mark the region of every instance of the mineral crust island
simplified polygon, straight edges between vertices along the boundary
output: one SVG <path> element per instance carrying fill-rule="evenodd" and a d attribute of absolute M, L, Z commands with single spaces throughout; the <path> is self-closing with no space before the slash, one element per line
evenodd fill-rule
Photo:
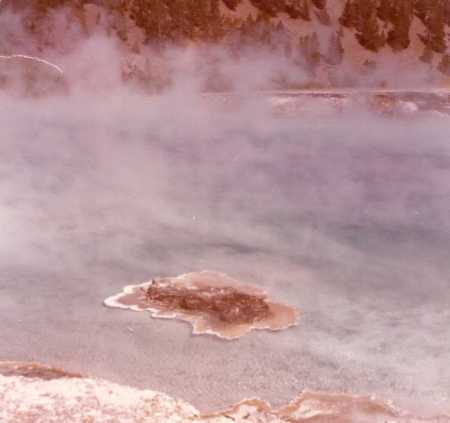
<path fill-rule="evenodd" d="M 242 283 L 224 274 L 210 271 L 204 271 L 185 274 L 177 277 L 167 277 L 155 279 L 139 285 L 126 286 L 121 293 L 108 298 L 104 302 L 105 306 L 140 311 L 149 311 L 154 318 L 178 319 L 192 323 L 194 334 L 210 334 L 229 340 L 239 338 L 254 329 L 277 331 L 286 329 L 298 323 L 299 313 L 296 308 L 276 302 L 269 298 L 264 291 L 254 286 Z"/>

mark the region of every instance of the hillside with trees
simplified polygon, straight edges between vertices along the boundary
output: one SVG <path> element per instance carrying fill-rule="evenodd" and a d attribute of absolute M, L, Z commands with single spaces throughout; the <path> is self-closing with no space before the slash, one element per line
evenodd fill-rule
<path fill-rule="evenodd" d="M 74 0 L 4 0 L 0 4 L 0 14 L 11 13 L 21 16 L 22 30 L 34 40 L 33 48 L 37 51 L 54 50 L 62 51 L 70 49 L 70 38 L 57 35 L 58 31 L 70 32 L 67 28 L 76 24 L 84 36 L 88 36 L 100 28 L 117 37 L 125 47 L 136 54 L 145 46 L 163 50 L 166 46 L 198 43 L 219 44 L 237 56 L 250 49 L 258 48 L 281 54 L 305 70 L 313 77 L 324 70 L 332 78 L 343 65 L 367 74 L 373 73 L 386 65 L 387 61 L 391 64 L 405 63 L 445 75 L 450 75 L 449 54 L 450 0 Z M 15 53 L 21 45 L 11 32 L 0 28 L 0 54 Z M 338 78 L 343 83 L 348 83 L 348 78 Z"/>

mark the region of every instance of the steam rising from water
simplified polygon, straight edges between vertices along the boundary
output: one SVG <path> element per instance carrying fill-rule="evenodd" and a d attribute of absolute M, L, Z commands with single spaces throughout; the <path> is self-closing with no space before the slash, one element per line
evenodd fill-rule
<path fill-rule="evenodd" d="M 305 388 L 339 392 L 376 393 L 381 397 L 420 398 L 420 407 L 446 408 L 450 390 L 448 304 L 450 229 L 450 153 L 447 117 L 429 112 L 388 119 L 370 112 L 351 96 L 344 96 L 345 106 L 338 115 L 328 99 L 313 99 L 293 114 L 274 113 L 273 103 L 281 98 L 251 95 L 204 97 L 194 89 L 195 71 L 182 73 L 171 91 L 150 98 L 117 85 L 114 61 L 102 49 L 101 65 L 81 83 L 93 89 L 103 83 L 102 94 L 72 91 L 69 97 L 27 100 L 1 96 L 0 107 L 2 158 L 0 165 L 0 254 L 2 341 L 0 355 L 11 359 L 44 361 L 122 382 L 164 391 L 212 409 L 257 396 L 281 405 Z M 261 287 L 305 312 L 301 327 L 277 334 L 255 333 L 227 347 L 208 338 L 191 340 L 189 329 L 169 322 L 150 322 L 140 313 L 115 313 L 101 307 L 103 299 L 122 288 L 125 280 L 146 280 L 154 274 L 175 274 L 210 267 L 245 280 L 260 281 Z M 87 60 L 72 61 L 77 70 L 95 66 Z M 85 57 L 95 57 L 93 46 Z"/>

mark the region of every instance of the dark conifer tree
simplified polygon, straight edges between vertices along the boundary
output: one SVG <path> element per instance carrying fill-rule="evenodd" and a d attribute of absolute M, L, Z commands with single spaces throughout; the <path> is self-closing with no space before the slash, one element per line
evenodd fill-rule
<path fill-rule="evenodd" d="M 222 0 L 223 2 L 229 9 L 234 11 L 241 2 L 241 0 Z"/>
<path fill-rule="evenodd" d="M 444 54 L 438 66 L 438 70 L 442 73 L 447 76 L 450 76 L 450 55 L 446 54 Z"/>
<path fill-rule="evenodd" d="M 185 0 L 172 0 L 167 3 L 167 13 L 169 17 L 169 21 L 167 24 L 167 30 L 168 38 L 172 41 L 180 41 L 186 38 L 191 38 L 191 26 L 188 20 L 187 5 Z"/>
<path fill-rule="evenodd" d="M 318 9 L 322 10 L 326 8 L 326 6 L 327 0 L 312 0 L 313 5 Z"/>
<path fill-rule="evenodd" d="M 320 24 L 327 26 L 330 26 L 332 22 L 329 14 L 326 8 L 322 9 L 319 9 L 314 11 L 315 15 Z"/>
<path fill-rule="evenodd" d="M 273 29 L 270 18 L 267 14 L 260 13 L 256 19 L 255 32 L 255 38 L 256 42 L 263 46 L 270 46 L 272 43 L 272 33 Z"/>
<path fill-rule="evenodd" d="M 339 20 L 340 24 L 345 27 L 350 28 L 354 28 L 358 25 L 360 13 L 358 0 L 347 0 L 342 14 Z"/>
<path fill-rule="evenodd" d="M 148 40 L 155 41 L 162 41 L 167 34 L 168 10 L 163 0 L 134 0 L 130 8 L 130 17 L 135 21 L 136 25 L 143 29 L 145 32 Z"/>
<path fill-rule="evenodd" d="M 359 6 L 360 16 L 358 21 L 356 37 L 361 45 L 367 49 L 376 52 L 386 44 L 386 38 L 380 29 L 377 16 L 377 4 L 375 0 L 359 0 Z"/>
<path fill-rule="evenodd" d="M 427 20 L 432 4 L 431 2 L 436 0 L 414 0 L 414 11 L 415 15 L 419 18 L 424 25 L 427 25 Z"/>
<path fill-rule="evenodd" d="M 212 40 L 217 41 L 224 35 L 223 28 L 223 21 L 222 16 L 220 11 L 219 0 L 210 0 L 209 15 L 208 19 L 209 25 L 209 38 Z"/>
<path fill-rule="evenodd" d="M 380 0 L 379 4 L 377 8 L 377 15 L 380 20 L 384 22 L 391 22 L 393 3 L 397 0 Z"/>
<path fill-rule="evenodd" d="M 410 31 L 413 14 L 413 5 L 411 0 L 396 0 L 390 2 L 388 21 L 392 24 L 392 29 L 388 32 L 387 42 L 394 51 L 400 51 L 408 48 L 410 44 Z"/>
<path fill-rule="evenodd" d="M 274 17 L 278 14 L 276 13 L 285 11 L 285 4 L 283 0 L 250 0 L 253 5 L 263 14 L 272 17 Z"/>
<path fill-rule="evenodd" d="M 422 62 L 429 64 L 432 64 L 433 58 L 433 52 L 430 46 L 426 45 L 422 54 L 419 58 Z"/>
<path fill-rule="evenodd" d="M 306 21 L 310 21 L 311 19 L 311 10 L 309 0 L 301 0 L 299 4 L 298 10 L 299 16 L 302 19 Z"/>
<path fill-rule="evenodd" d="M 311 9 L 310 0 L 292 0 L 288 1 L 284 0 L 284 4 L 281 4 L 280 12 L 284 12 L 289 15 L 290 18 L 295 19 L 302 19 L 308 21 L 311 19 L 311 13 L 310 15 Z"/>
<path fill-rule="evenodd" d="M 446 26 L 450 26 L 450 1 L 446 0 L 448 1 L 444 1 L 443 10 L 444 19 L 444 23 Z"/>
<path fill-rule="evenodd" d="M 341 37 L 339 36 L 337 32 L 333 32 L 330 36 L 328 47 L 328 51 L 325 59 L 328 64 L 335 66 L 341 64 L 343 60 L 344 53 L 344 49 L 342 43 Z"/>
<path fill-rule="evenodd" d="M 319 40 L 317 35 L 318 34 L 314 32 L 313 34 L 305 36 L 301 36 L 299 40 L 299 44 L 300 58 L 301 62 L 305 69 L 314 74 L 319 66 L 321 61 L 320 46 Z"/>
<path fill-rule="evenodd" d="M 292 48 L 291 37 L 284 25 L 281 19 L 276 26 L 273 32 L 273 40 L 276 44 L 272 47 L 279 49 L 283 54 L 284 52 L 285 57 L 292 57 Z"/>
<path fill-rule="evenodd" d="M 444 0 L 436 0 L 434 7 L 430 10 L 429 17 L 427 20 L 428 36 L 430 46 L 432 50 L 438 53 L 444 53 L 447 47 L 445 38 L 446 38 L 445 30 L 444 17 Z"/>

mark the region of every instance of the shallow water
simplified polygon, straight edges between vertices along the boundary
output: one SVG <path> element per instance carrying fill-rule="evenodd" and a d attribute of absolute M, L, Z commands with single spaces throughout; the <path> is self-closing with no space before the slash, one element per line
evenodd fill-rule
<path fill-rule="evenodd" d="M 203 410 L 215 410 L 254 396 L 284 405 L 304 389 L 372 394 L 417 408 L 448 409 L 450 388 L 449 341 L 450 162 L 449 123 L 445 118 L 427 115 L 411 119 L 386 118 L 352 108 L 337 117 L 321 104 L 312 106 L 311 113 L 286 117 L 274 116 L 255 98 L 236 109 L 220 112 L 180 97 L 155 101 L 119 97 L 111 101 L 59 100 L 31 103 L 1 101 L 0 120 L 3 129 L 0 171 L 0 215 L 2 234 L 0 245 L 0 359 L 38 361 L 126 384 L 161 391 L 184 399 Z M 227 342 L 211 337 L 193 337 L 188 324 L 151 319 L 144 314 L 104 308 L 101 301 L 127 284 L 204 269 L 216 270 L 263 287 L 272 296 L 303 311 L 300 326 L 278 333 L 253 332 L 238 341 Z"/>

